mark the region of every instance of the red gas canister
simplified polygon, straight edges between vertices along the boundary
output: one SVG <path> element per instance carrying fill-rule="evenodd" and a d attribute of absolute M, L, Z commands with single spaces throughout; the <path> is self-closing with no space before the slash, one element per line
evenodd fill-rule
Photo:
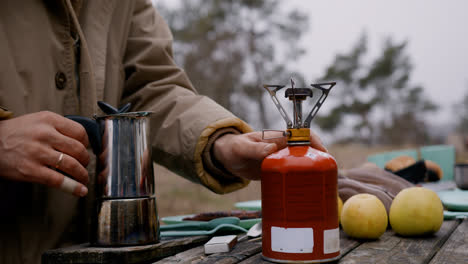
<path fill-rule="evenodd" d="M 337 259 L 339 255 L 339 230 L 337 200 L 337 165 L 335 159 L 329 154 L 315 149 L 310 146 L 310 122 L 320 106 L 315 105 L 305 122 L 301 122 L 301 106 L 300 102 L 308 96 L 312 97 L 312 90 L 307 88 L 296 88 L 292 87 L 286 90 L 286 96 L 294 102 L 294 125 L 290 122 L 275 95 L 276 91 L 282 88 L 271 90 L 266 87 L 286 121 L 288 129 L 284 134 L 288 139 L 288 147 L 268 156 L 262 163 L 261 181 L 262 203 L 262 257 L 268 260 L 283 263 L 309 263 L 331 261 Z M 323 102 L 334 83 L 315 84 L 322 93 L 317 104 Z M 323 85 L 330 85 L 327 90 Z"/>

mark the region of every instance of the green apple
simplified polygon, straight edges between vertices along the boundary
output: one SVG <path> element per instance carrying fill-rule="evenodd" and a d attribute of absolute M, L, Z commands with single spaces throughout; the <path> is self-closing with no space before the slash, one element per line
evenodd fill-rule
<path fill-rule="evenodd" d="M 340 197 L 339 196 L 337 197 L 338 203 L 338 219 L 340 223 L 342 209 L 343 207 L 343 203 Z"/>
<path fill-rule="evenodd" d="M 393 201 L 389 213 L 390 225 L 395 232 L 403 236 L 417 236 L 435 233 L 440 229 L 443 221 L 443 206 L 441 200 L 435 192 L 429 189 L 421 187 L 410 187 L 399 192 Z"/>
<path fill-rule="evenodd" d="M 388 218 L 386 210 L 382 202 L 374 195 L 364 193 L 355 195 L 350 198 L 344 203 L 341 215 L 341 224 L 344 231 L 348 236 L 356 238 L 367 239 L 377 239 L 385 232 L 388 224 Z"/>

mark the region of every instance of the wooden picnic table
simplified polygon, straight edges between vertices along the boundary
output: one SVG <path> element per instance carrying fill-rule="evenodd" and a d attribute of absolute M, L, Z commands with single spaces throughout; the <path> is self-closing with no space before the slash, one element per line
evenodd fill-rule
<path fill-rule="evenodd" d="M 389 230 L 376 241 L 361 241 L 348 237 L 341 229 L 340 234 L 340 259 L 333 263 L 429 263 L 433 264 L 444 263 L 468 263 L 468 220 L 457 219 L 445 221 L 439 231 L 432 236 L 411 238 L 402 237 Z M 91 251 L 85 245 L 64 249 L 50 251 L 43 256 L 43 263 L 153 263 L 157 264 L 184 263 L 238 263 L 242 264 L 265 263 L 271 263 L 261 258 L 262 244 L 261 240 L 245 241 L 239 242 L 230 252 L 205 255 L 203 244 L 211 238 L 204 236 L 173 239 L 167 239 L 155 245 L 132 247 L 123 251 L 118 248 L 98 249 Z"/>
<path fill-rule="evenodd" d="M 209 255 L 204 254 L 204 244 L 211 238 L 207 236 L 164 239 L 159 244 L 125 248 L 91 248 L 85 244 L 73 247 L 48 251 L 43 256 L 43 263 L 154 263 L 158 264 L 181 263 L 239 263 L 243 264 L 264 263 L 272 263 L 262 259 L 261 255 L 262 247 L 261 239 L 253 239 L 240 242 L 228 253 L 220 253 Z M 340 229 L 340 258 L 333 263 L 429 263 L 433 264 L 440 263 L 468 263 L 468 219 L 445 220 L 440 230 L 431 236 L 419 237 L 401 237 L 389 229 L 377 240 L 365 241 L 350 238 Z"/>
<path fill-rule="evenodd" d="M 434 236 L 415 238 L 408 238 L 397 236 L 393 231 L 389 230 L 380 238 L 374 241 L 360 241 L 350 238 L 342 231 L 340 233 L 340 250 L 341 252 L 340 259 L 334 263 L 452 263 L 468 263 L 468 220 L 458 220 L 445 221 L 440 229 Z M 261 241 L 245 241 L 236 245 L 231 252 L 205 256 L 203 246 L 199 246 L 179 253 L 161 260 L 153 263 L 159 264 L 180 263 L 239 263 L 243 264 L 264 263 L 271 263 L 262 259 L 261 254 Z"/>

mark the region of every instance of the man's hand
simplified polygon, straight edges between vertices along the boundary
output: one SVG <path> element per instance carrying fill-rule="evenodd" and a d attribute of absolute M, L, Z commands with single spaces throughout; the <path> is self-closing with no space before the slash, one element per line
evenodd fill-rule
<path fill-rule="evenodd" d="M 253 180 L 260 180 L 261 163 L 265 157 L 287 146 L 287 139 L 284 137 L 262 141 L 262 132 L 251 132 L 253 133 L 241 134 L 242 135 L 227 134 L 217 139 L 214 144 L 214 155 L 217 160 L 222 163 L 225 168 L 233 174 L 237 176 Z M 327 152 L 327 151 L 316 134 L 311 133 L 311 147 Z M 272 134 L 275 132 L 266 132 L 265 135 L 266 138 L 278 136 L 278 133 Z"/>
<path fill-rule="evenodd" d="M 39 183 L 48 186 L 68 190 L 76 196 L 85 196 L 88 191 L 85 186 L 88 182 L 88 174 L 86 168 L 90 158 L 86 148 L 89 143 L 85 129 L 79 124 L 60 115 L 50 112 L 38 112 L 7 120 L 0 121 L 0 152 L 2 156 L 0 160 L 0 177 L 12 180 Z M 59 170 L 75 179 L 74 181 L 56 170 Z"/>

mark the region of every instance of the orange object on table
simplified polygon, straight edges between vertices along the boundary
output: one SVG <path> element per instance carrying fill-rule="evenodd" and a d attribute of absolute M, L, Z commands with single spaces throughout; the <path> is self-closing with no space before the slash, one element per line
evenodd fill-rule
<path fill-rule="evenodd" d="M 262 164 L 262 193 L 263 257 L 270 260 L 315 261 L 331 260 L 339 256 L 339 230 L 337 200 L 337 167 L 335 159 L 327 153 L 314 149 L 307 145 L 290 146 L 267 157 Z"/>

